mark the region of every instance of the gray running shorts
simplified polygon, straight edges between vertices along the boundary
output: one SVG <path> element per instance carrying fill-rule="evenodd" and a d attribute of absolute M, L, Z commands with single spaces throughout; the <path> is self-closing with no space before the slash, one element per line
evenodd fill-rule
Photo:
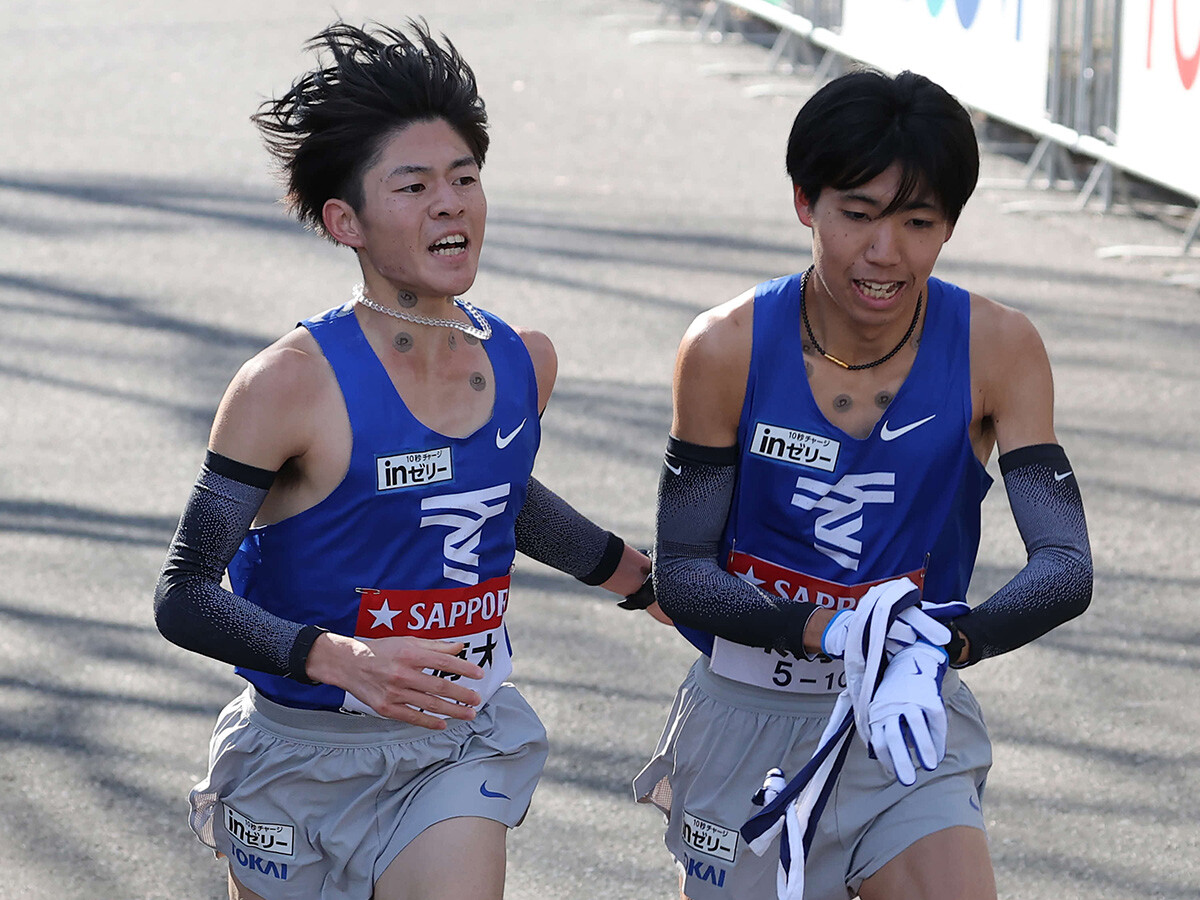
<path fill-rule="evenodd" d="M 279 706 L 249 688 L 224 709 L 212 733 L 209 776 L 192 790 L 190 825 L 202 842 L 228 858 L 231 870 L 244 886 L 270 899 L 370 900 L 376 880 L 409 842 L 432 824 L 455 817 L 483 817 L 514 827 L 523 819 L 547 757 L 546 733 L 536 714 L 512 685 L 503 685 L 471 721 L 451 720 L 443 732 L 391 720 Z"/>
<path fill-rule="evenodd" d="M 693 666 L 678 691 L 654 756 L 633 782 L 637 800 L 658 806 L 667 817 L 665 842 L 683 874 L 685 894 L 693 900 L 775 900 L 778 843 L 760 857 L 740 839 L 739 827 L 760 809 L 749 802 L 771 767 L 779 766 L 790 779 L 807 763 L 826 725 L 835 697 L 774 692 L 713 675 L 703 655 Z M 991 759 L 991 746 L 977 701 L 953 669 L 948 672 L 943 686 L 948 714 L 947 756 L 933 773 L 917 768 L 918 781 L 909 788 L 888 777 L 878 761 L 870 758 L 863 742 L 855 736 L 847 761 L 819 824 L 805 869 L 805 900 L 842 900 L 855 896 L 862 882 L 919 838 L 948 827 L 963 825 L 984 829 L 980 800 Z"/>

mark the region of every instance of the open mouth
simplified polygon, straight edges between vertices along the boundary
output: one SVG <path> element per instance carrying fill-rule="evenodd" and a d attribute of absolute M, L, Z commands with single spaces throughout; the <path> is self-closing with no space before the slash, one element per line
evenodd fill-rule
<path fill-rule="evenodd" d="M 450 235 L 430 245 L 429 250 L 436 255 L 443 256 L 455 256 L 466 252 L 468 241 L 464 235 Z"/>
<path fill-rule="evenodd" d="M 856 279 L 854 283 L 861 293 L 868 298 L 876 300 L 886 300 L 895 296 L 904 287 L 904 282 L 880 282 Z"/>

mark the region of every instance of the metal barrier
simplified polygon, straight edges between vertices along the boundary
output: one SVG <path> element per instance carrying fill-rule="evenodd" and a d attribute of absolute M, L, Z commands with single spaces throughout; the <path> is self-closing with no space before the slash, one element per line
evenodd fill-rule
<path fill-rule="evenodd" d="M 1134 47 L 1122 46 L 1127 34 L 1146 35 L 1145 68 L 1150 70 L 1156 34 L 1161 43 L 1167 9 L 1155 12 L 1155 0 L 1055 0 L 1052 5 L 1018 3 L 1004 14 L 1016 17 L 1017 39 L 1022 29 L 1045 28 L 1045 47 L 1034 41 L 1032 64 L 1013 68 L 1037 69 L 1018 103 L 985 82 L 952 83 L 968 67 L 946 58 L 945 73 L 927 72 L 954 92 L 967 107 L 1031 135 L 1036 141 L 1021 178 L 1026 187 L 1043 174 L 1051 187 L 1067 180 L 1077 192 L 1072 206 L 1083 209 L 1098 194 L 1106 211 L 1113 206 L 1114 176 L 1132 176 L 1194 200 L 1199 205 L 1185 229 L 1181 247 L 1121 247 L 1100 249 L 1100 255 L 1148 256 L 1188 255 L 1200 229 L 1200 168 L 1172 156 L 1162 157 L 1138 127 L 1126 131 L 1138 140 L 1122 140 L 1121 115 L 1137 118 L 1147 88 L 1140 86 L 1147 78 Z M 685 0 L 663 0 L 662 19 L 674 12 L 681 22 L 695 20 L 695 35 L 715 40 L 744 29 L 746 15 L 779 30 L 761 71 L 775 73 L 808 70 L 819 83 L 836 73 L 847 60 L 894 73 L 909 66 L 892 50 L 901 44 L 883 27 L 862 27 L 863 11 L 869 0 Z M 1178 8 L 1173 6 L 1174 48 L 1183 89 L 1174 84 L 1167 92 L 1185 106 L 1183 119 L 1195 126 L 1193 146 L 1200 145 L 1200 82 L 1193 98 L 1191 58 L 1180 55 Z M 1126 5 L 1136 3 L 1139 17 L 1149 11 L 1146 24 L 1127 17 Z M 1093 161 L 1085 177 L 1078 171 L 1077 156 Z M 875 0 L 870 12 L 888 11 L 885 0 Z M 946 51 L 949 41 L 933 44 L 934 51 Z M 984 2 L 977 1 L 969 15 L 976 16 Z M 931 19 L 943 5 L 928 5 Z M 973 4 L 957 4 L 960 17 Z M 1189 116 L 1193 99 L 1197 107 L 1195 119 Z M 1122 85 L 1123 72 L 1131 83 Z"/>

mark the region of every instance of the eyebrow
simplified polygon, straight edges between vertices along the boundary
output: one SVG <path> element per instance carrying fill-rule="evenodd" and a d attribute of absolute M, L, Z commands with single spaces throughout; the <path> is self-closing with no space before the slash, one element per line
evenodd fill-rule
<path fill-rule="evenodd" d="M 414 165 L 399 165 L 384 177 L 389 178 L 397 176 L 428 173 L 432 171 L 432 167 L 428 166 Z M 467 155 L 451 162 L 448 169 L 452 170 L 477 165 L 473 156 Z"/>

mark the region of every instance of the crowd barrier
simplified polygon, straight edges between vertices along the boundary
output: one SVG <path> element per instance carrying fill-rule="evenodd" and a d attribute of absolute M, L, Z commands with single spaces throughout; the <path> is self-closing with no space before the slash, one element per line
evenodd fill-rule
<path fill-rule="evenodd" d="M 940 82 L 969 108 L 1030 135 L 1035 140 L 1021 179 L 1027 186 L 1043 175 L 1051 186 L 1061 184 L 1064 175 L 1077 192 L 1073 204 L 1082 209 L 1098 195 L 1107 210 L 1112 204 L 1113 175 L 1129 176 L 1160 186 L 1197 204 L 1178 247 L 1104 247 L 1101 255 L 1188 255 L 1200 231 L 1200 2 L 1196 0 L 704 0 L 663 0 L 663 14 L 695 19 L 695 33 L 720 36 L 744 28 L 747 16 L 778 31 L 765 64 L 771 69 L 805 67 L 819 83 L 848 62 L 866 64 L 890 73 L 912 68 Z M 1080 174 L 1075 159 L 1091 161 L 1086 175 Z"/>

